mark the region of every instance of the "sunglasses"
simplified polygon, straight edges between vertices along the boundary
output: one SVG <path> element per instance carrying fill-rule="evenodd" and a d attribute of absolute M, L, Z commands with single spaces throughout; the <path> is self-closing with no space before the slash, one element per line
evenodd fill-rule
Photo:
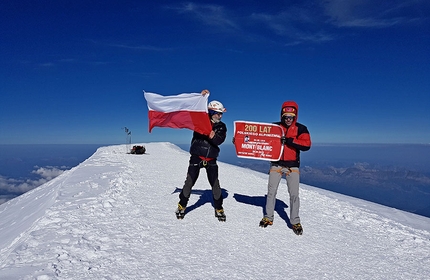
<path fill-rule="evenodd" d="M 293 120 L 294 118 L 294 116 L 285 116 L 283 117 L 287 120 Z"/>

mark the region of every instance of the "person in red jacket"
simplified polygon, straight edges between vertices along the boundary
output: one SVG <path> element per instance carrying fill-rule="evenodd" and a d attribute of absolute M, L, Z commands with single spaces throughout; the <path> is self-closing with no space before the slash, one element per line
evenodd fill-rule
<path fill-rule="evenodd" d="M 311 141 L 310 134 L 306 126 L 297 122 L 298 116 L 298 106 L 296 102 L 292 101 L 287 101 L 283 103 L 281 111 L 281 122 L 276 122 L 282 127 L 285 136 L 281 138 L 281 142 L 284 147 L 280 160 L 275 162 L 271 162 L 268 184 L 268 189 L 266 201 L 266 213 L 260 222 L 259 227 L 266 227 L 273 224 L 276 195 L 281 178 L 285 173 L 290 200 L 290 220 L 294 233 L 300 235 L 304 232 L 300 222 L 299 211 L 300 204 L 299 193 L 299 187 L 300 175 L 299 171 L 300 163 L 300 152 L 309 150 L 311 146 Z"/>

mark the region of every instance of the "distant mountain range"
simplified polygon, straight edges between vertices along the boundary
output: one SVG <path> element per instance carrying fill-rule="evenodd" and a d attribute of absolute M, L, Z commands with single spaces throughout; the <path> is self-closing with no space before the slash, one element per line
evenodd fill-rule
<path fill-rule="evenodd" d="M 370 201 L 391 207 L 425 216 L 430 217 L 430 177 L 420 172 L 408 170 L 404 168 L 373 165 L 366 163 L 355 163 L 348 167 L 340 167 L 328 166 L 324 167 L 306 166 L 301 167 L 301 182 L 307 184 L 339 193 Z M 236 165 L 257 171 L 267 173 L 270 165 L 268 162 L 256 161 L 239 161 Z"/>

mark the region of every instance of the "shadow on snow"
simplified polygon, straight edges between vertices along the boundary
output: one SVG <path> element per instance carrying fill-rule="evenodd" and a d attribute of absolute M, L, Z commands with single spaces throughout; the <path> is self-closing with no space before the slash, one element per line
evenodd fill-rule
<path fill-rule="evenodd" d="M 264 196 L 250 196 L 238 194 L 236 193 L 233 197 L 237 200 L 235 201 L 242 203 L 261 207 L 263 216 L 266 215 L 265 207 L 266 203 L 266 195 Z M 288 206 L 286 203 L 281 200 L 277 199 L 276 198 L 275 208 L 275 212 L 277 212 L 280 217 L 284 220 L 289 228 L 292 228 L 289 217 L 285 210 Z"/>
<path fill-rule="evenodd" d="M 186 214 L 198 208 L 207 203 L 211 203 L 212 207 L 214 207 L 213 203 L 212 190 L 208 189 L 209 190 L 191 190 L 191 195 L 199 195 L 199 199 L 192 205 L 188 206 L 186 209 Z M 261 207 L 263 216 L 266 214 L 265 208 L 266 202 L 266 196 L 249 196 L 235 193 L 233 196 L 237 202 L 256 206 Z M 283 200 L 276 199 L 275 207 L 275 211 L 278 213 L 279 217 L 283 219 L 289 228 L 292 228 L 287 212 L 284 210 L 289 207 Z M 225 200 L 228 196 L 228 192 L 224 189 L 222 189 L 222 195 Z M 176 188 L 172 193 L 172 194 L 181 192 L 182 188 Z"/>
<path fill-rule="evenodd" d="M 201 196 L 199 198 L 193 205 L 187 206 L 186 210 L 186 214 L 198 208 L 207 203 L 211 203 L 212 207 L 214 207 L 213 201 L 212 190 L 210 189 L 208 190 L 191 190 L 191 195 L 197 195 Z M 228 197 L 228 193 L 225 189 L 221 189 L 223 198 L 225 199 Z M 182 189 L 180 188 L 176 188 L 172 194 L 176 193 L 180 193 Z"/>

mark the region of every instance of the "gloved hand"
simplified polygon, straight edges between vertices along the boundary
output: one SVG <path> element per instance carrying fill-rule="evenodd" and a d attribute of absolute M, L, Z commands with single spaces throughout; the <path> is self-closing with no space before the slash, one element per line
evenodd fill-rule
<path fill-rule="evenodd" d="M 281 144 L 284 145 L 287 143 L 287 138 L 284 136 L 283 136 L 279 139 L 281 140 Z"/>
<path fill-rule="evenodd" d="M 235 137 L 232 138 L 232 143 L 235 144 Z"/>
<path fill-rule="evenodd" d="M 292 138 L 287 138 L 284 136 L 282 136 L 281 139 L 281 144 L 283 145 L 287 145 L 292 144 L 294 139 Z"/>

